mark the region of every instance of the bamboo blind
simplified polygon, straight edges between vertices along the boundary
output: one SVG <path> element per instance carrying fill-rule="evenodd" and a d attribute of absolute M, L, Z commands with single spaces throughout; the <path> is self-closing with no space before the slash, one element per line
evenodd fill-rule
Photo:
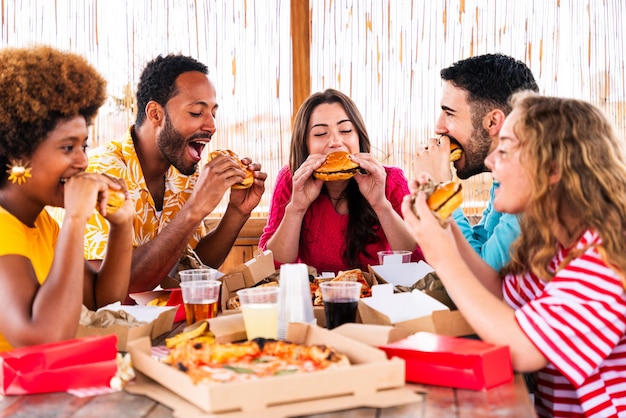
<path fill-rule="evenodd" d="M 625 41 L 620 27 L 626 16 L 626 7 L 621 0 L 583 0 L 568 2 L 553 0 L 500 1 L 494 0 L 310 0 L 308 19 L 302 14 L 302 0 L 160 0 L 156 1 L 98 0 L 2 0 L 0 45 L 22 46 L 44 43 L 83 54 L 108 80 L 109 101 L 103 106 L 92 130 L 94 146 L 122 136 L 133 120 L 133 94 L 141 70 L 147 61 L 159 54 L 179 52 L 193 56 L 208 65 L 219 96 L 218 132 L 210 148 L 231 148 L 262 163 L 268 175 L 267 191 L 255 215 L 266 215 L 276 174 L 288 161 L 292 111 L 302 96 L 302 86 L 311 86 L 311 93 L 330 87 L 343 90 L 356 101 L 368 125 L 374 153 L 385 164 L 398 165 L 411 177 L 411 155 L 434 134 L 441 85 L 438 71 L 459 59 L 483 53 L 501 52 L 525 61 L 534 72 L 542 93 L 585 99 L 603 107 L 615 123 L 622 138 L 626 138 Z M 480 212 L 486 199 L 488 174 L 466 181 L 466 210 Z M 292 52 L 291 33 L 309 28 L 310 48 L 303 47 L 299 37 Z M 310 62 L 310 80 L 303 80 L 301 72 L 292 70 L 293 62 Z M 292 13 L 291 4 L 299 6 L 297 13 Z M 290 25 L 290 17 L 300 20 Z M 293 101 L 295 84 L 298 98 Z"/>

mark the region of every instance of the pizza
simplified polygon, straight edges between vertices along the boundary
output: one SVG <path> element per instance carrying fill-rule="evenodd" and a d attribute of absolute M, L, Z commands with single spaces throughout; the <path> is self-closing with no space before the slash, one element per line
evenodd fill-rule
<path fill-rule="evenodd" d="M 365 277 L 361 269 L 354 269 L 353 270 L 341 271 L 332 279 L 329 281 L 355 281 L 362 284 L 360 297 L 362 298 L 372 296 L 371 287 L 365 278 Z M 323 306 L 322 294 L 319 285 L 320 280 L 315 282 L 317 283 L 311 284 L 311 289 L 313 297 L 313 306 Z"/>
<path fill-rule="evenodd" d="M 194 383 L 205 382 L 240 382 L 275 376 L 298 373 L 304 373 L 348 367 L 351 363 L 346 356 L 325 345 L 306 345 L 270 339 L 257 338 L 250 341 L 235 343 L 208 343 L 192 339 L 173 347 L 163 361 L 175 367 L 188 375 Z"/>

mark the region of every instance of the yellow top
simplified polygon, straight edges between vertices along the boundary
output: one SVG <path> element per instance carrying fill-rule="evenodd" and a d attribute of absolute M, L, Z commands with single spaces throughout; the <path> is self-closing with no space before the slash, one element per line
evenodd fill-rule
<path fill-rule="evenodd" d="M 20 255 L 28 258 L 32 264 L 38 281 L 41 285 L 46 279 L 52 264 L 59 231 L 59 226 L 46 210 L 43 210 L 36 220 L 34 228 L 28 227 L 0 206 L 0 241 L 0 257 L 6 255 Z M 5 338 L 0 333 L 0 351 L 6 351 L 12 348 Z M 18 281 L 23 278 L 13 278 Z"/>

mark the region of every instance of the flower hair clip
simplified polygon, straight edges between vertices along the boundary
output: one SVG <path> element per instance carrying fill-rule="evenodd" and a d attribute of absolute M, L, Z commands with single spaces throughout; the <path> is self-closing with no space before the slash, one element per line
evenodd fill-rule
<path fill-rule="evenodd" d="M 24 163 L 20 160 L 11 160 L 11 164 L 7 164 L 8 170 L 6 171 L 9 175 L 8 179 L 13 183 L 22 184 L 26 182 L 28 178 L 32 177 L 31 172 L 32 168 L 29 166 L 28 162 Z"/>

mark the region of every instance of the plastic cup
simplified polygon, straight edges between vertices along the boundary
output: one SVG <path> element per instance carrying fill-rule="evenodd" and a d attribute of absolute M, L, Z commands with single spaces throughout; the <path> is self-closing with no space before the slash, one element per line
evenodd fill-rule
<path fill-rule="evenodd" d="M 242 289 L 237 292 L 241 306 L 246 332 L 248 340 L 259 338 L 277 339 L 278 329 L 278 304 L 279 288 L 277 287 L 259 287 Z"/>
<path fill-rule="evenodd" d="M 218 280 L 194 280 L 180 283 L 185 310 L 187 326 L 191 325 L 198 321 L 213 318 L 217 316 L 221 282 Z"/>
<path fill-rule="evenodd" d="M 216 280 L 217 276 L 218 270 L 214 269 L 186 269 L 188 270 L 183 270 L 179 272 L 180 280 L 182 282 L 202 280 Z"/>
<path fill-rule="evenodd" d="M 305 264 L 299 263 L 297 264 L 282 264 L 280 270 L 278 312 L 278 339 L 284 340 L 287 336 L 287 330 L 289 322 L 297 322 L 315 325 L 317 321 L 314 317 L 312 299 L 308 276 L 308 270 Z"/>
<path fill-rule="evenodd" d="M 378 251 L 379 265 L 390 264 L 394 264 L 411 263 L 411 258 L 412 252 L 408 251 L 396 250 L 398 251 L 390 250 Z"/>
<path fill-rule="evenodd" d="M 332 329 L 346 323 L 355 322 L 356 318 L 358 302 L 360 297 L 361 283 L 357 282 L 331 281 L 320 283 L 320 287 L 324 306 L 327 328 Z"/>

